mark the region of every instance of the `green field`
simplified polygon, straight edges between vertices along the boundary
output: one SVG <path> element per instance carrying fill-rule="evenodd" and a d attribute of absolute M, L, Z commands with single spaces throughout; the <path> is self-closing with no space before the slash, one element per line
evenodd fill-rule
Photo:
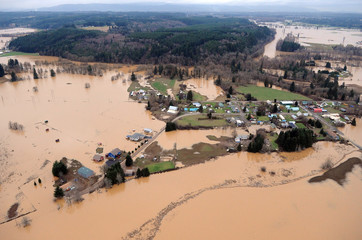
<path fill-rule="evenodd" d="M 167 170 L 172 169 L 176 168 L 175 167 L 175 164 L 172 162 L 166 161 L 168 162 L 161 162 L 148 165 L 144 166 L 147 167 L 149 169 L 150 173 L 153 173 Z"/>
<path fill-rule="evenodd" d="M 193 101 L 203 101 L 207 100 L 207 97 L 203 95 L 200 94 L 200 93 L 193 91 L 192 90 L 193 96 Z"/>
<path fill-rule="evenodd" d="M 159 78 L 152 82 L 151 81 L 151 86 L 156 90 L 157 90 L 161 93 L 165 95 L 167 95 L 167 89 L 173 89 L 174 86 L 176 81 L 175 79 L 170 80 L 172 79 Z"/>
<path fill-rule="evenodd" d="M 307 127 L 302 123 L 296 123 L 296 125 L 297 127 L 302 129 Z"/>
<path fill-rule="evenodd" d="M 249 93 L 258 100 L 275 100 L 273 99 L 282 100 L 311 100 L 311 99 L 305 96 L 298 94 L 286 91 L 283 91 L 275 89 L 263 87 L 259 87 L 254 85 L 249 85 L 246 87 L 242 86 L 237 88 L 238 92 L 246 94 Z"/>
<path fill-rule="evenodd" d="M 218 119 L 208 119 L 206 115 L 207 114 L 198 114 L 196 115 L 186 116 L 176 121 L 176 124 L 180 126 L 194 126 L 213 127 L 224 126 L 228 124 L 225 119 L 222 118 Z M 202 120 L 199 120 L 199 118 L 202 118 Z"/>
<path fill-rule="evenodd" d="M 4 53 L 0 55 L 0 57 L 16 56 L 25 55 L 35 56 L 39 56 L 39 54 L 37 53 L 32 53 L 16 52 L 11 52 L 7 53 Z"/>

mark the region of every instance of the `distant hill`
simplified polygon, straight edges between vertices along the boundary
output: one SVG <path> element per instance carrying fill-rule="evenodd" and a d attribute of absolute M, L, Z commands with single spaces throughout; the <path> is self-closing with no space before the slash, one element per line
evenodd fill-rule
<path fill-rule="evenodd" d="M 315 10 L 301 6 L 294 6 L 290 4 L 269 4 L 267 3 L 258 5 L 244 4 L 179 4 L 159 2 L 157 3 L 136 3 L 114 4 L 104 4 L 100 3 L 86 4 L 66 4 L 54 6 L 55 7 L 41 8 L 37 9 L 38 11 L 75 12 L 83 11 L 81 12 L 98 11 L 125 12 L 139 11 L 146 12 L 209 12 L 207 13 L 214 12 L 254 12 L 258 11 L 275 12 L 313 12 Z"/>

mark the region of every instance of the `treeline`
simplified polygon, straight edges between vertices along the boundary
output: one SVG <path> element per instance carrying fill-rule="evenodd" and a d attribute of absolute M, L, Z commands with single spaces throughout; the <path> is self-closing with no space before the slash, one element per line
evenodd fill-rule
<path fill-rule="evenodd" d="M 285 151 L 290 152 L 304 149 L 312 146 L 313 144 L 316 140 L 316 138 L 312 130 L 306 129 L 301 129 L 297 128 L 292 130 L 284 132 L 285 131 L 281 131 L 276 141 L 276 142 L 281 150 Z"/>
<path fill-rule="evenodd" d="M 113 29 L 106 33 L 102 33 L 98 31 L 91 31 L 79 29 L 74 26 L 64 27 L 56 30 L 52 30 L 35 33 L 16 39 L 10 43 L 10 48 L 20 51 L 29 52 L 37 52 L 44 55 L 58 56 L 74 60 L 85 61 L 94 61 L 112 63 L 149 63 L 153 64 L 166 63 L 174 63 L 189 66 L 194 65 L 207 59 L 211 56 L 221 56 L 232 53 L 237 54 L 254 52 L 273 37 L 274 32 L 266 27 L 260 27 L 252 23 L 245 19 L 235 18 L 220 18 L 205 16 L 204 17 L 182 18 L 177 19 L 184 24 L 193 24 L 180 28 L 165 28 L 152 31 L 147 30 L 138 32 L 124 32 L 120 33 Z"/>
<path fill-rule="evenodd" d="M 279 40 L 277 44 L 277 45 L 276 49 L 280 51 L 287 52 L 293 52 L 301 48 L 301 45 L 298 43 L 292 41 L 286 40 Z"/>

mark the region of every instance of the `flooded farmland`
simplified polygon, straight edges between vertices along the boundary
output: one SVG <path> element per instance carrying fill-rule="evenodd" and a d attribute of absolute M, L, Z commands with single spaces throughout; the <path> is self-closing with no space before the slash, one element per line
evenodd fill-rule
<path fill-rule="evenodd" d="M 163 122 L 156 120 L 145 110 L 145 105 L 129 100 L 127 90 L 130 82 L 121 80 L 111 81 L 111 77 L 121 70 L 127 79 L 129 68 L 118 68 L 104 73 L 103 77 L 60 73 L 54 78 L 0 83 L 0 165 L 0 212 L 1 222 L 6 219 L 6 212 L 14 202 L 20 202 L 19 213 L 31 218 L 31 225 L 26 228 L 19 227 L 21 218 L 0 225 L 0 236 L 5 239 L 93 239 L 97 238 L 120 239 L 210 239 L 240 236 L 245 238 L 264 239 L 266 235 L 286 239 L 293 238 L 295 231 L 300 230 L 300 226 L 308 226 L 305 230 L 307 238 L 318 239 L 327 236 L 331 239 L 340 239 L 341 234 L 348 230 L 348 238 L 358 238 L 362 234 L 357 225 L 361 220 L 361 209 L 357 204 L 362 200 L 358 190 L 361 186 L 361 168 L 356 167 L 348 175 L 346 185 L 342 187 L 331 181 L 312 184 L 306 183 L 309 178 L 320 173 L 323 162 L 330 159 L 334 164 L 352 157 L 362 157 L 353 146 L 327 142 L 318 142 L 312 148 L 296 153 L 285 153 L 257 154 L 242 152 L 222 157 L 197 165 L 167 173 L 152 175 L 148 178 L 132 180 L 108 190 L 102 189 L 86 195 L 83 202 L 70 204 L 63 200 L 53 201 L 54 180 L 51 174 L 51 166 L 54 161 L 64 157 L 77 159 L 86 166 L 98 172 L 100 165 L 90 160 L 100 142 L 107 152 L 116 147 L 129 151 L 137 145 L 124 139 L 127 134 L 147 127 L 157 132 L 164 126 Z M 175 142 L 178 148 L 189 148 L 197 142 L 213 142 L 205 136 L 232 136 L 233 129 L 219 129 L 198 131 L 177 131 L 161 134 L 157 140 L 164 149 L 172 149 Z M 25 126 L 21 132 L 8 129 L 8 121 L 15 121 Z M 217 98 L 217 92 L 212 84 L 208 94 L 206 82 L 201 94 Z M 43 57 L 23 57 L 18 60 L 31 62 Z M 35 187 L 32 180 L 42 178 L 42 184 Z M 180 231 L 180 226 L 187 226 L 189 231 Z M 343 226 L 349 217 L 351 225 Z M 85 83 L 90 83 L 90 88 L 85 89 Z M 0 58 L 3 63 L 7 62 L 7 58 Z M 37 92 L 32 91 L 34 86 L 38 88 Z M 265 167 L 266 171 L 261 171 L 261 167 Z M 258 232 L 259 227 L 265 230 Z M 321 221 L 322 227 L 318 228 Z"/>

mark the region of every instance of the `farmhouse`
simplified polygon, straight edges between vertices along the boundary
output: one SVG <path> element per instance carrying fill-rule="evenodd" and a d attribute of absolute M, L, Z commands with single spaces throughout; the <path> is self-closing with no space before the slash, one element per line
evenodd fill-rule
<path fill-rule="evenodd" d="M 295 103 L 292 101 L 281 101 L 279 102 L 283 105 L 292 105 Z"/>
<path fill-rule="evenodd" d="M 115 158 L 120 156 L 121 154 L 121 150 L 118 148 L 116 148 L 114 149 L 106 155 L 109 157 L 114 158 Z"/>
<path fill-rule="evenodd" d="M 167 112 L 168 113 L 173 114 L 177 114 L 178 112 L 178 107 L 174 106 L 169 106 L 169 108 Z"/>
<path fill-rule="evenodd" d="M 137 142 L 143 140 L 146 136 L 142 134 L 138 133 L 134 133 L 133 135 L 127 135 L 126 138 L 132 141 Z"/>

